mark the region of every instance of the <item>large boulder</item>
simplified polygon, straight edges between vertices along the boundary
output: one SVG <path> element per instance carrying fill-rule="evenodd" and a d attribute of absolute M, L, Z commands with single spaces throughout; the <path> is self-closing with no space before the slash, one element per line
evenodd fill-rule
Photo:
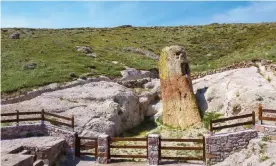
<path fill-rule="evenodd" d="M 19 103 L 2 105 L 2 112 L 11 112 L 11 110 L 28 111 L 39 111 L 45 108 L 45 111 L 71 117 L 73 114 L 75 117 L 75 130 L 79 132 L 81 135 L 88 136 L 97 136 L 100 134 L 105 133 L 113 136 L 117 135 L 126 130 L 136 126 L 142 122 L 144 118 L 144 113 L 140 110 L 139 103 L 139 99 L 131 89 L 126 88 L 116 83 L 101 81 L 86 84 L 52 92 L 45 93 L 33 99 Z"/>
<path fill-rule="evenodd" d="M 225 117 L 238 115 L 247 113 L 251 113 L 253 111 L 257 111 L 259 103 L 263 105 L 263 108 L 276 109 L 276 88 L 270 83 L 273 83 L 269 81 L 260 74 L 257 67 L 251 67 L 249 68 L 245 68 L 226 71 L 224 72 L 206 76 L 202 78 L 193 81 L 194 92 L 198 101 L 199 107 L 203 112 L 216 112 L 221 114 Z"/>

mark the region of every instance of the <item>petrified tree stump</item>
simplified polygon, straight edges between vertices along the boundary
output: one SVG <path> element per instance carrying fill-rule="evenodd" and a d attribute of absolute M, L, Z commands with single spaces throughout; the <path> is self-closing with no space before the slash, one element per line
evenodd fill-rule
<path fill-rule="evenodd" d="M 193 91 L 192 82 L 190 76 L 190 71 L 186 54 L 183 47 L 179 46 L 171 46 L 163 48 L 159 62 L 159 67 L 161 86 L 162 97 L 163 109 L 163 123 L 170 126 L 175 127 L 179 127 L 184 129 L 190 126 L 200 125 L 200 116 L 196 102 L 196 99 Z"/>

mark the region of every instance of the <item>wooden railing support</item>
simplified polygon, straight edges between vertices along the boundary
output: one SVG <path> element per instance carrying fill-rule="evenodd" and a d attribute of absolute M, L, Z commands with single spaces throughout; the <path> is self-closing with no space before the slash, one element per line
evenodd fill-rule
<path fill-rule="evenodd" d="M 75 135 L 75 152 L 74 150 L 75 154 L 75 157 L 80 157 L 80 139 L 77 133 Z"/>
<path fill-rule="evenodd" d="M 20 111 L 16 110 L 16 125 L 19 126 L 19 112 Z"/>
<path fill-rule="evenodd" d="M 45 121 L 44 116 L 44 111 L 45 113 L 44 109 L 42 109 L 41 116 L 41 123 L 43 126 L 44 123 L 44 119 Z"/>
<path fill-rule="evenodd" d="M 259 120 L 258 122 L 261 126 L 262 122 L 262 106 L 263 105 L 259 104 L 258 111 L 258 116 Z"/>
<path fill-rule="evenodd" d="M 206 157 L 205 152 L 206 154 L 205 145 L 206 147 L 205 142 L 205 137 L 203 136 L 202 140 L 203 138 L 202 142 L 203 140 L 203 161 L 206 162 Z"/>
<path fill-rule="evenodd" d="M 213 122 L 214 121 L 210 120 L 210 128 L 211 134 L 213 131 Z"/>
<path fill-rule="evenodd" d="M 72 115 L 71 121 L 71 125 L 73 132 L 74 130 L 74 115 Z"/>

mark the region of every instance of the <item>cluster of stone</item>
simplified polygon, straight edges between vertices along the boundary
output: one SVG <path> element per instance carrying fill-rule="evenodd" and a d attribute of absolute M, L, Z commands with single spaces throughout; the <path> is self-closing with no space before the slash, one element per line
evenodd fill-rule
<path fill-rule="evenodd" d="M 150 82 L 151 78 L 145 78 L 141 79 L 133 80 L 122 81 L 118 81 L 117 83 L 122 85 L 128 88 L 143 88 L 143 85 L 149 82 Z"/>
<path fill-rule="evenodd" d="M 236 150 L 240 150 L 246 148 L 249 143 L 250 140 L 257 137 L 257 131 L 253 130 L 245 130 L 247 131 L 242 131 L 233 133 L 229 133 L 225 134 L 210 136 L 206 136 L 206 141 L 205 139 L 206 144 L 205 148 L 206 154 L 206 158 L 207 158 L 206 162 L 210 164 L 214 164 L 222 161 L 226 158 Z"/>
<path fill-rule="evenodd" d="M 150 134 L 148 137 L 148 161 L 149 165 L 158 165 L 160 162 L 160 143 L 161 145 L 160 139 L 160 135 L 156 134 Z"/>
<path fill-rule="evenodd" d="M 98 149 L 97 153 L 98 157 L 97 158 L 97 162 L 101 164 L 106 164 L 110 162 L 110 150 L 109 145 L 110 137 L 107 135 L 100 135 L 98 138 Z"/>
<path fill-rule="evenodd" d="M 223 72 L 226 71 L 241 68 L 247 68 L 253 66 L 259 66 L 256 64 L 260 63 L 259 64 L 266 66 L 266 69 L 269 68 L 272 70 L 276 71 L 276 65 L 271 65 L 272 61 L 270 60 L 252 60 L 250 61 L 243 61 L 239 63 L 235 63 L 233 64 L 222 68 L 216 69 L 209 71 L 198 73 L 193 73 L 191 76 L 192 79 L 198 79 L 208 75 L 210 75 Z"/>

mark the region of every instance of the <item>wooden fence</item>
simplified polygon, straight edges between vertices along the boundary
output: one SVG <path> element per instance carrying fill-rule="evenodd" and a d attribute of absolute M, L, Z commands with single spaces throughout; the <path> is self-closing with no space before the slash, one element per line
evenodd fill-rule
<path fill-rule="evenodd" d="M 267 109 L 263 109 L 261 104 L 259 104 L 258 115 L 259 113 L 258 118 L 259 120 L 262 125 L 262 121 L 264 120 L 269 121 L 275 121 L 276 123 L 276 110 Z M 275 114 L 275 117 L 263 116 L 263 113 L 266 113 Z"/>
<path fill-rule="evenodd" d="M 147 151 L 147 153 L 143 155 L 131 154 L 126 154 L 128 155 L 122 154 L 110 154 L 110 158 L 147 158 L 148 154 L 147 148 L 147 138 L 129 138 L 115 137 L 111 137 L 110 139 L 110 143 L 109 147 L 112 149 L 143 149 Z M 139 142 L 144 142 L 146 145 L 115 145 L 112 143 L 119 142 L 130 142 L 128 141 Z"/>
<path fill-rule="evenodd" d="M 165 156 L 161 155 L 164 153 L 160 152 L 159 155 L 160 153 L 160 159 L 164 159 L 181 160 L 198 160 L 205 161 L 205 139 L 204 137 L 201 139 L 167 139 L 161 138 L 160 141 L 161 141 L 160 146 L 160 150 L 179 150 L 192 151 L 190 150 L 197 151 L 202 151 L 202 156 L 195 157 L 193 156 L 178 157 L 174 156 Z M 201 146 L 185 146 L 181 147 L 169 146 L 164 146 L 163 147 L 162 142 L 185 142 L 185 143 L 190 142 L 199 143 L 203 145 Z"/>
<path fill-rule="evenodd" d="M 98 149 L 97 151 L 98 145 L 97 138 L 89 137 L 79 137 L 77 133 L 75 136 L 75 156 L 80 157 L 80 155 L 91 155 L 97 157 L 97 153 Z M 83 152 L 80 150 L 92 150 L 90 149 L 94 149 L 94 152 Z"/>
<path fill-rule="evenodd" d="M 176 160 L 196 160 L 205 161 L 205 139 L 204 137 L 201 139 L 170 139 L 160 138 L 159 155 L 159 160 L 163 159 Z M 116 158 L 142 158 L 147 159 L 148 157 L 148 139 L 146 138 L 134 138 L 116 137 L 112 137 L 109 139 L 108 148 L 109 153 L 111 149 L 142 149 L 146 151 L 146 153 L 142 155 L 138 154 L 114 154 L 110 153 L 108 157 L 109 159 Z M 78 137 L 77 133 L 76 135 L 75 144 L 75 155 L 79 157 L 81 156 L 79 155 L 91 155 L 97 157 L 97 147 L 98 145 L 97 138 L 82 137 Z M 190 150 L 197 151 L 202 151 L 202 156 L 195 157 L 193 156 L 178 157 L 176 156 L 163 156 L 161 152 L 161 150 L 183 150 L 188 151 L 186 150 L 192 151 Z M 164 146 L 163 147 L 162 142 L 192 142 L 201 144 L 203 146 L 186 146 L 180 147 L 168 146 Z M 135 142 L 142 142 L 145 144 L 143 145 L 116 145 L 113 143 L 118 142 L 124 142 L 129 143 L 130 141 Z M 81 139 L 86 139 L 93 140 L 94 144 L 90 146 L 81 143 Z M 95 153 L 81 152 L 82 148 L 83 147 L 91 150 L 95 149 Z"/>
<path fill-rule="evenodd" d="M 16 122 L 18 126 L 19 124 L 19 122 L 28 121 L 47 121 L 54 125 L 61 125 L 65 126 L 70 127 L 74 130 L 74 116 L 70 117 L 67 117 L 51 113 L 47 112 L 43 111 L 45 110 L 40 111 L 26 112 L 19 112 L 17 109 L 16 112 L 12 113 L 2 113 L 1 116 L 1 123 L 7 123 Z M 28 115 L 39 115 L 39 117 L 35 116 L 37 117 L 22 118 L 22 116 L 26 116 Z M 12 119 L 3 119 L 3 117 L 15 117 Z M 66 123 L 62 121 L 68 121 L 71 123 Z M 54 117 L 55 119 L 51 118 Z M 21 114 L 21 118 L 20 116 Z"/>
<path fill-rule="evenodd" d="M 230 128 L 239 126 L 248 125 L 255 125 L 255 114 L 254 110 L 251 114 L 247 114 L 243 115 L 230 117 L 226 118 L 223 118 L 215 120 L 211 120 L 210 123 L 210 131 L 213 132 L 215 130 L 220 130 L 226 128 Z M 214 124 L 219 123 L 225 122 L 227 121 L 240 119 L 247 118 L 248 118 L 251 117 L 251 120 L 249 121 L 237 123 L 228 125 L 214 126 Z"/>

